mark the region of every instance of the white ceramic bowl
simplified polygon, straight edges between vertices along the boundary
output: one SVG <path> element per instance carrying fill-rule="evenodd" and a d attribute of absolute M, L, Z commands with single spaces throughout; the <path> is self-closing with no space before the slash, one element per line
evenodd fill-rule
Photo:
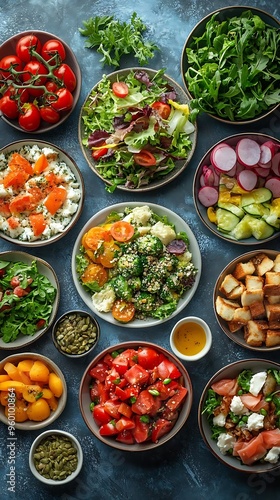
<path fill-rule="evenodd" d="M 213 297 L 213 306 L 217 321 L 220 327 L 230 340 L 243 347 L 255 351 L 260 351 L 267 353 L 280 349 L 280 345 L 278 345 L 267 347 L 265 342 L 258 346 L 249 344 L 245 339 L 244 330 L 245 323 L 240 325 L 240 329 L 235 331 L 230 329 L 228 321 L 222 318 L 217 312 L 216 302 L 218 297 L 238 303 L 242 306 L 240 297 L 232 298 L 227 297 L 220 289 L 225 287 L 221 287 L 221 286 L 226 276 L 234 273 L 236 267 L 247 263 L 253 259 L 258 257 L 258 255 L 265 255 L 270 261 L 274 261 L 279 254 L 276 250 L 263 249 L 247 252 L 232 260 L 220 273 L 215 283 Z M 255 319 L 267 322 L 267 318 L 265 314 L 260 318 L 255 318 Z M 238 279 L 243 284 L 245 284 L 245 277 L 241 278 L 241 273 Z M 256 270 L 253 275 L 258 276 Z"/>
<path fill-rule="evenodd" d="M 35 438 L 31 446 L 29 454 L 29 466 L 32 473 L 34 477 L 46 485 L 53 486 L 57 486 L 64 485 L 70 482 L 77 477 L 81 470 L 83 463 L 83 452 L 80 444 L 77 438 L 72 434 L 68 432 L 56 429 L 52 429 L 45 431 Z M 34 461 L 34 454 L 37 448 L 45 438 L 50 438 L 48 437 L 54 436 L 58 438 L 68 438 L 77 451 L 77 457 L 78 461 L 77 468 L 69 475 L 65 479 L 59 480 L 55 480 L 50 478 L 46 478 L 38 472 L 35 466 Z"/>
<path fill-rule="evenodd" d="M 187 370 L 181 362 L 174 355 L 164 348 L 153 343 L 138 341 L 122 342 L 123 343 L 108 347 L 96 356 L 90 363 L 83 374 L 80 385 L 79 398 L 80 410 L 83 418 L 91 433 L 103 443 L 113 448 L 128 452 L 132 452 L 151 451 L 165 443 L 175 436 L 185 424 L 189 416 L 192 407 L 193 395 L 192 383 Z M 187 390 L 186 396 L 180 408 L 178 417 L 174 425 L 170 431 L 162 436 L 155 442 L 148 440 L 144 442 L 129 444 L 116 440 L 114 436 L 101 435 L 98 426 L 94 420 L 90 405 L 92 401 L 90 397 L 90 386 L 92 378 L 89 372 L 94 366 L 102 360 L 105 355 L 120 350 L 133 349 L 137 350 L 140 347 L 153 349 L 173 363 L 179 370 L 181 374 L 180 382 Z"/>
<path fill-rule="evenodd" d="M 191 316 L 180 319 L 174 326 L 171 332 L 170 337 L 170 345 L 172 350 L 177 357 L 184 361 L 197 361 L 204 357 L 209 351 L 211 347 L 212 343 L 212 337 L 211 330 L 206 322 L 202 319 L 198 317 L 192 316 Z M 192 355 L 187 353 L 190 346 L 194 347 L 196 335 L 189 334 L 189 343 L 188 341 L 185 348 L 186 354 L 185 354 L 180 350 L 178 349 L 178 345 L 176 342 L 176 334 L 178 331 L 178 329 L 184 327 L 185 324 L 186 329 L 186 333 L 183 334 L 186 339 L 188 336 L 188 324 L 191 329 L 190 331 L 195 332 L 195 328 L 192 326 L 195 325 L 199 331 L 199 328 L 203 330 L 205 337 L 205 344 L 202 349 Z"/>
<path fill-rule="evenodd" d="M 100 211 L 90 218 L 80 232 L 74 246 L 72 256 L 72 275 L 77 291 L 89 309 L 102 319 L 116 325 L 129 328 L 144 328 L 159 325 L 175 316 L 184 309 L 193 297 L 198 286 L 201 274 L 202 266 L 200 250 L 196 239 L 187 223 L 179 216 L 165 207 L 150 203 L 136 202 L 128 202 L 109 206 Z M 76 258 L 79 252 L 83 235 L 92 227 L 96 226 L 105 222 L 107 216 L 112 212 L 122 212 L 126 207 L 133 208 L 148 205 L 152 211 L 162 216 L 166 216 L 170 222 L 174 224 L 176 228 L 176 232 L 185 231 L 189 239 L 189 250 L 192 254 L 192 261 L 197 271 L 194 284 L 183 296 L 179 301 L 176 311 L 165 319 L 136 319 L 128 323 L 121 323 L 116 321 L 110 312 L 104 313 L 97 310 L 92 303 L 91 294 L 87 292 L 78 279 L 78 275 L 76 269 Z"/>
<path fill-rule="evenodd" d="M 213 454 L 217 458 L 225 465 L 230 467 L 230 468 L 240 472 L 254 474 L 269 473 L 279 468 L 280 462 L 274 464 L 267 462 L 263 463 L 259 461 L 250 465 L 243 464 L 236 457 L 229 454 L 222 454 L 215 440 L 213 439 L 208 419 L 206 412 L 203 413 L 208 392 L 212 385 L 214 383 L 224 379 L 233 379 L 239 375 L 244 370 L 251 370 L 253 374 L 270 369 L 280 371 L 280 366 L 278 363 L 271 361 L 257 358 L 255 359 L 246 359 L 240 360 L 223 367 L 216 372 L 206 384 L 201 396 L 198 409 L 198 421 L 200 430 L 202 437 L 208 448 Z"/>
<path fill-rule="evenodd" d="M 156 179 L 150 181 L 137 188 L 133 188 L 126 186 L 123 184 L 118 184 L 117 188 L 124 191 L 133 192 L 145 192 L 159 188 L 169 183 L 179 176 L 187 167 L 194 153 L 197 139 L 197 129 L 195 123 L 195 130 L 190 135 L 190 139 L 192 143 L 191 149 L 188 152 L 187 158 L 185 159 L 176 160 L 174 169 L 166 175 L 162 175 Z M 96 92 L 100 83 L 99 81 L 91 90 L 85 100 L 82 106 L 79 119 L 79 140 L 82 151 L 87 162 L 92 171 L 109 186 L 113 183 L 104 177 L 96 165 L 97 164 L 92 157 L 90 149 L 82 143 L 87 137 L 84 124 L 83 117 L 86 113 L 85 109 L 90 99 L 92 92 Z M 112 82 L 121 80 L 127 76 L 132 71 L 147 72 L 152 79 L 158 71 L 148 68 L 135 68 L 120 69 L 106 76 Z M 189 103 L 189 99 L 182 87 L 167 75 L 164 75 L 164 79 L 168 82 L 169 86 L 174 89 L 178 97 L 177 101 L 181 104 Z"/>
<path fill-rule="evenodd" d="M 12 350 L 25 348 L 32 343 L 38 340 L 42 335 L 46 333 L 53 323 L 58 309 L 60 297 L 60 285 L 56 274 L 53 268 L 44 260 L 22 251 L 9 251 L 0 253 L 0 261 L 15 262 L 22 262 L 30 266 L 36 260 L 39 273 L 43 275 L 47 278 L 57 291 L 55 299 L 53 303 L 52 310 L 47 326 L 40 328 L 33 336 L 20 334 L 14 341 L 8 343 L 3 341 L 1 336 L 0 339 L 0 349 L 5 350 Z"/>
<path fill-rule="evenodd" d="M 31 241 L 27 240 L 20 240 L 18 236 L 13 237 L 2 230 L 0 230 L 0 237 L 10 242 L 27 247 L 36 247 L 48 245 L 55 242 L 68 233 L 78 220 L 82 211 L 84 200 L 84 182 L 83 177 L 76 163 L 67 152 L 55 145 L 45 141 L 37 140 L 30 140 L 23 140 L 12 142 L 0 149 L 0 155 L 2 154 L 6 156 L 13 152 L 19 152 L 26 146 L 32 147 L 37 145 L 41 151 L 44 148 L 49 148 L 57 153 L 57 162 L 65 163 L 74 175 L 80 192 L 80 197 L 77 202 L 77 209 L 72 215 L 68 224 L 60 226 L 61 228 L 56 229 L 56 233 L 47 237 L 39 237 Z M 62 206 L 62 210 L 66 206 L 68 198 Z M 9 217 L 9 213 L 5 218 L 5 219 Z M 22 193 L 25 191 L 22 188 Z"/>
<path fill-rule="evenodd" d="M 67 401 L 67 385 L 63 374 L 59 367 L 49 358 L 41 354 L 29 352 L 25 352 L 23 353 L 14 354 L 5 358 L 0 361 L 0 373 L 5 375 L 4 366 L 7 362 L 9 362 L 17 366 L 20 361 L 30 359 L 35 362 L 37 360 L 43 362 L 48 368 L 50 372 L 54 372 L 62 381 L 63 389 L 61 396 L 57 398 L 58 405 L 56 409 L 51 411 L 49 417 L 42 421 L 26 420 L 23 422 L 15 422 L 14 427 L 19 430 L 30 431 L 41 429 L 50 425 L 60 416 L 64 409 Z M 4 406 L 0 405 L 0 421 L 9 426 L 10 424 L 4 412 Z"/>
<path fill-rule="evenodd" d="M 78 101 L 80 95 L 82 79 L 81 72 L 76 56 L 68 44 L 56 35 L 45 31 L 33 30 L 30 30 L 21 32 L 14 35 L 2 43 L 0 47 L 0 59 L 5 56 L 15 54 L 16 44 L 21 37 L 32 34 L 38 37 L 42 45 L 49 40 L 54 39 L 60 41 L 63 45 L 67 56 L 63 62 L 70 66 L 76 77 L 76 87 L 73 92 L 73 105 L 70 111 L 61 114 L 61 119 L 54 124 L 48 123 L 42 120 L 38 129 L 28 133 L 37 134 L 45 133 L 52 130 L 65 122 L 73 111 Z M 14 128 L 22 132 L 27 133 L 20 126 L 17 119 L 10 119 L 2 115 L 0 115 L 4 122 Z"/>
<path fill-rule="evenodd" d="M 198 193 L 203 184 L 202 178 L 205 165 L 206 166 L 212 168 L 213 166 L 211 162 L 211 154 L 215 147 L 225 143 L 234 149 L 239 141 L 242 139 L 250 139 L 257 142 L 260 146 L 267 141 L 271 141 L 276 144 L 276 152 L 279 151 L 280 145 L 280 141 L 272 136 L 260 133 L 242 133 L 226 137 L 219 141 L 210 148 L 203 156 L 195 172 L 193 183 L 193 197 L 196 210 L 200 219 L 210 232 L 222 239 L 238 245 L 261 245 L 278 237 L 280 234 L 279 230 L 275 230 L 273 234 L 268 237 L 261 239 L 257 239 L 253 236 L 241 239 L 236 239 L 226 231 L 219 231 L 216 224 L 210 221 L 207 215 L 207 208 L 199 201 Z M 258 182 L 257 186 L 263 186 L 267 179 L 258 175 Z M 219 173 L 217 178 L 217 171 L 215 168 L 215 186 L 219 181 Z M 272 176 L 277 177 L 275 173 L 270 168 Z M 236 163 L 238 169 L 238 160 Z M 233 176 L 234 179 L 237 176 Z"/>
<path fill-rule="evenodd" d="M 182 78 L 188 95 L 190 99 L 199 98 L 203 101 L 201 94 L 201 89 L 198 84 L 196 93 L 189 91 L 189 83 L 186 77 L 186 73 L 190 67 L 198 69 L 197 63 L 189 64 L 186 49 L 191 48 L 193 40 L 201 38 L 206 30 L 206 26 L 214 14 L 216 20 L 221 23 L 234 17 L 239 17 L 244 12 L 250 10 L 252 14 L 258 16 L 268 25 L 279 29 L 279 20 L 271 14 L 261 9 L 250 6 L 235 5 L 231 6 L 222 7 L 208 14 L 196 24 L 196 25 L 188 35 L 184 44 L 181 57 L 181 68 Z M 273 104 L 265 110 L 253 118 L 244 119 L 232 121 L 216 114 L 210 114 L 210 116 L 224 123 L 238 125 L 243 125 L 253 123 L 270 115 L 279 108 L 279 103 L 277 104 Z M 224 57 L 224 66 L 228 69 L 233 62 L 233 57 Z M 266 90 L 266 82 L 262 80 L 262 88 Z M 235 102 L 236 95 L 233 98 L 233 102 Z M 210 34 L 209 36 L 211 39 L 211 30 L 209 30 Z M 229 99 L 229 105 L 231 105 L 231 101 Z M 274 85 L 276 86 L 275 80 Z M 195 49 L 195 54 L 197 53 Z"/>

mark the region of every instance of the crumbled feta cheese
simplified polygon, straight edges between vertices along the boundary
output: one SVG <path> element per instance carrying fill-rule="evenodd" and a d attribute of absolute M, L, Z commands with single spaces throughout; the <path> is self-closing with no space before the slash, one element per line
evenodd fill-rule
<path fill-rule="evenodd" d="M 280 453 L 280 447 L 274 447 L 270 449 L 267 454 L 264 458 L 264 460 L 270 463 L 274 464 L 278 462 Z"/>
<path fill-rule="evenodd" d="M 191 262 L 192 258 L 192 253 L 188 251 L 187 251 L 182 254 L 177 256 L 179 261 L 180 261 L 180 263 L 184 265 L 190 262 Z"/>
<path fill-rule="evenodd" d="M 253 414 L 249 415 L 247 423 L 247 427 L 249 431 L 255 431 L 259 430 L 263 428 L 264 415 L 259 414 L 255 413 L 251 413 Z"/>
<path fill-rule="evenodd" d="M 226 416 L 223 414 L 221 413 L 219 414 L 213 418 L 213 424 L 217 426 L 222 427 L 225 425 L 226 420 Z"/>
<path fill-rule="evenodd" d="M 170 242 L 176 238 L 176 234 L 174 230 L 171 226 L 165 224 L 160 221 L 159 221 L 154 225 L 152 226 L 151 231 L 150 231 L 152 235 L 156 236 L 161 240 L 164 245 L 168 245 Z"/>
<path fill-rule="evenodd" d="M 92 297 L 92 301 L 97 310 L 101 312 L 109 312 L 112 308 L 113 304 L 116 299 L 115 293 L 111 286 L 107 286 L 94 294 Z"/>
<path fill-rule="evenodd" d="M 124 220 L 128 222 L 133 222 L 137 225 L 146 225 L 152 215 L 152 212 L 149 206 L 142 206 L 140 207 L 135 207 L 131 212 L 131 213 L 124 217 L 123 221 Z"/>
<path fill-rule="evenodd" d="M 249 412 L 242 402 L 240 396 L 234 396 L 232 399 L 230 406 L 230 410 L 236 415 L 241 415 L 248 414 Z"/>
<path fill-rule="evenodd" d="M 218 438 L 217 445 L 220 450 L 222 454 L 226 454 L 227 451 L 233 448 L 234 445 L 236 440 L 235 441 L 235 437 L 228 433 L 221 433 Z"/>
<path fill-rule="evenodd" d="M 249 391 L 252 395 L 257 396 L 262 388 L 265 382 L 267 377 L 267 373 L 265 372 L 259 372 L 255 374 L 254 374 L 251 379 L 250 382 L 250 386 Z"/>

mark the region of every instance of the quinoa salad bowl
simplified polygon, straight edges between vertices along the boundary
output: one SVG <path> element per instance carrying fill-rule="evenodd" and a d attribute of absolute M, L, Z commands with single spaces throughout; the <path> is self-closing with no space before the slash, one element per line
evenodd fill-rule
<path fill-rule="evenodd" d="M 82 175 L 74 160 L 63 150 L 49 142 L 34 140 L 21 140 L 7 145 L 0 150 L 0 237 L 12 243 L 29 247 L 36 247 L 51 244 L 65 235 L 74 225 L 80 216 L 84 201 L 84 183 Z"/>
<path fill-rule="evenodd" d="M 195 237 L 187 223 L 175 213 L 159 205 L 148 203 L 127 202 L 108 206 L 90 218 L 80 232 L 73 249 L 72 258 L 72 275 L 77 291 L 87 306 L 99 317 L 110 323 L 130 328 L 142 328 L 155 326 L 172 318 L 184 309 L 192 298 L 198 286 L 201 273 L 201 256 L 199 247 Z"/>

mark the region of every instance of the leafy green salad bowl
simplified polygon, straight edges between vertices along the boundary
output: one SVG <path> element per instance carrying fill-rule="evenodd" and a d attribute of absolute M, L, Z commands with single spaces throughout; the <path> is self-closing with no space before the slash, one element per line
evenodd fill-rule
<path fill-rule="evenodd" d="M 275 111 L 279 106 L 280 101 L 279 86 L 279 64 L 280 24 L 278 20 L 270 14 L 262 10 L 248 6 L 230 6 L 212 12 L 202 19 L 193 29 L 188 36 L 184 45 L 181 58 L 181 68 L 182 78 L 193 108 L 199 113 L 204 112 L 225 123 L 241 125 L 252 123 L 264 118 Z"/>

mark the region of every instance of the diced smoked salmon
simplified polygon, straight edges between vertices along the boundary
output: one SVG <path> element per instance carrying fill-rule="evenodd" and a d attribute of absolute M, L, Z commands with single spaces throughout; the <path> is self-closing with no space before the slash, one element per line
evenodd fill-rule
<path fill-rule="evenodd" d="M 18 153 L 13 153 L 8 163 L 10 170 L 14 171 L 15 170 L 22 170 L 26 172 L 27 174 L 31 175 L 33 174 L 33 170 L 32 166 L 29 161 Z"/>
<path fill-rule="evenodd" d="M 240 398 L 244 406 L 248 409 L 252 411 L 254 411 L 259 404 L 262 398 L 261 394 L 257 395 L 259 396 L 254 396 L 249 393 L 245 394 L 241 394 Z"/>
<path fill-rule="evenodd" d="M 34 174 L 39 174 L 43 172 L 48 166 L 49 165 L 47 157 L 43 154 L 41 154 L 34 164 L 34 169 L 33 167 Z"/>
<path fill-rule="evenodd" d="M 67 195 L 67 190 L 61 187 L 54 187 L 48 196 L 44 203 L 48 211 L 53 215 L 56 213 L 63 204 L 66 199 Z"/>
<path fill-rule="evenodd" d="M 234 444 L 233 448 L 233 452 L 232 455 L 235 456 L 239 456 L 239 452 L 245 445 L 246 447 L 247 442 L 243 441 L 238 441 Z"/>
<path fill-rule="evenodd" d="M 228 395 L 232 396 L 236 394 L 237 390 L 237 379 L 223 379 L 219 381 L 212 384 L 211 388 L 219 395 L 224 396 L 228 396 Z"/>
<path fill-rule="evenodd" d="M 35 236 L 39 236 L 42 234 L 46 227 L 46 222 L 43 214 L 41 213 L 33 213 L 29 215 L 29 220 L 32 227 L 33 232 Z"/>
<path fill-rule="evenodd" d="M 10 228 L 12 229 L 16 229 L 19 225 L 19 223 L 18 219 L 12 216 L 11 215 L 8 219 L 7 217 L 7 223 L 8 223 Z"/>
<path fill-rule="evenodd" d="M 6 201 L 2 199 L 0 199 L 0 215 L 6 218 L 8 218 L 11 214 L 9 207 L 9 202 Z"/>
<path fill-rule="evenodd" d="M 22 187 L 28 179 L 29 178 L 29 174 L 23 170 L 15 170 L 11 171 L 4 177 L 2 183 L 3 181 L 4 188 L 13 187 L 14 189 L 18 189 Z"/>
<path fill-rule="evenodd" d="M 248 443 L 240 449 L 239 448 L 238 454 L 242 461 L 245 465 L 250 465 L 256 461 L 261 459 L 266 453 L 267 449 L 264 444 L 262 434 L 264 433 L 260 433 L 255 437 L 251 439 Z"/>
<path fill-rule="evenodd" d="M 280 429 L 278 428 L 271 430 L 263 431 L 262 434 L 264 445 L 267 448 L 265 449 L 269 449 L 275 446 L 280 446 Z"/>
<path fill-rule="evenodd" d="M 19 214 L 23 212 L 30 211 L 31 207 L 32 196 L 30 194 L 26 193 L 27 194 L 20 194 L 13 198 L 9 205 L 10 212 L 13 214 Z"/>

